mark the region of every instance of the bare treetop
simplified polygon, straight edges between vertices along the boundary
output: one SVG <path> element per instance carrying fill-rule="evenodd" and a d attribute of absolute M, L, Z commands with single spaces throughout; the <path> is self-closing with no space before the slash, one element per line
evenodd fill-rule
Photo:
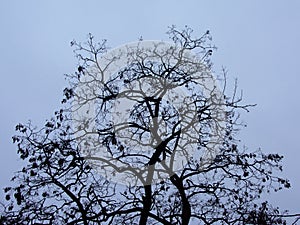
<path fill-rule="evenodd" d="M 5 188 L 7 202 L 0 220 L 2 224 L 154 224 L 174 225 L 201 224 L 285 224 L 283 217 L 288 216 L 266 202 L 261 201 L 262 194 L 291 187 L 289 181 L 274 174 L 276 170 L 282 171 L 281 161 L 283 157 L 277 154 L 265 154 L 260 150 L 252 151 L 240 146 L 235 134 L 242 126 L 239 121 L 239 110 L 247 110 L 252 105 L 241 105 L 242 96 L 237 96 L 237 85 L 231 97 L 226 95 L 226 72 L 222 80 L 216 79 L 212 73 L 210 57 L 214 48 L 210 43 L 211 37 L 209 32 L 205 32 L 202 36 L 194 38 L 192 30 L 187 27 L 182 30 L 172 27 L 167 31 L 171 42 L 153 41 L 138 41 L 110 50 L 106 46 L 106 40 L 96 44 L 91 34 L 86 43 L 71 42 L 79 62 L 76 73 L 66 76 L 71 85 L 63 90 L 65 107 L 57 112 L 41 129 L 35 128 L 31 123 L 17 125 L 16 130 L 20 133 L 12 138 L 17 145 L 19 155 L 27 165 L 13 176 L 13 186 Z"/>

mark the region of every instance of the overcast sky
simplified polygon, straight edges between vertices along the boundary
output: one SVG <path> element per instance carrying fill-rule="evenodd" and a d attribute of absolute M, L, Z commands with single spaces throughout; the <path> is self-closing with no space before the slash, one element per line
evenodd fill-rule
<path fill-rule="evenodd" d="M 6 186 L 14 171 L 20 169 L 21 162 L 16 155 L 16 146 L 11 144 L 11 136 L 15 134 L 14 127 L 19 122 L 26 122 L 30 119 L 34 124 L 41 125 L 59 108 L 63 90 L 66 85 L 63 74 L 75 71 L 77 63 L 69 44 L 71 40 L 85 41 L 88 33 L 92 33 L 97 40 L 108 39 L 109 47 L 115 47 L 128 42 L 135 41 L 141 36 L 145 39 L 160 39 L 167 40 L 167 27 L 173 24 L 179 27 L 187 25 L 193 28 L 199 36 L 208 29 L 213 34 L 213 43 L 219 48 L 212 57 L 215 73 L 220 74 L 223 65 L 228 69 L 229 84 L 238 78 L 239 88 L 244 91 L 244 103 L 258 103 L 249 113 L 243 115 L 243 120 L 248 124 L 247 128 L 241 131 L 239 137 L 249 149 L 254 150 L 260 147 L 266 152 L 276 152 L 284 155 L 284 175 L 291 180 L 292 189 L 271 195 L 268 199 L 283 209 L 290 209 L 291 213 L 299 211 L 300 193 L 300 162 L 300 134 L 299 130 L 300 122 L 299 84 L 300 80 L 300 1 L 296 0 L 281 1 L 277 0 L 209 0 L 205 1 L 197 0 L 153 0 L 149 1 L 135 0 L 102 0 L 54 0 L 48 1 L 18 0 L 0 0 L 0 80 L 0 148 L 1 152 L 0 163 L 0 187 Z"/>

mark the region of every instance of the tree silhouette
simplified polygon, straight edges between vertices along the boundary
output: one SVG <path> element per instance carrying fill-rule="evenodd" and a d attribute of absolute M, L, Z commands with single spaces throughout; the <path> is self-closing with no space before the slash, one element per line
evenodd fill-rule
<path fill-rule="evenodd" d="M 290 187 L 289 181 L 272 174 L 277 170 L 282 170 L 281 161 L 283 157 L 277 154 L 266 154 L 259 150 L 251 152 L 239 145 L 235 135 L 242 126 L 239 122 L 239 110 L 247 110 L 252 105 L 241 105 L 242 97 L 237 97 L 236 86 L 232 97 L 225 96 L 226 82 L 225 71 L 222 90 L 212 75 L 210 57 L 214 48 L 210 43 L 211 37 L 209 31 L 200 37 L 193 37 L 191 28 L 186 27 L 183 31 L 171 26 L 168 32 L 171 42 L 167 43 L 158 41 L 148 42 L 140 41 L 109 52 L 105 41 L 96 44 L 90 34 L 87 43 L 70 42 L 79 61 L 79 67 L 75 73 L 67 76 L 70 84 L 64 91 L 65 108 L 56 112 L 54 116 L 40 130 L 30 123 L 17 125 L 16 130 L 20 133 L 12 138 L 17 145 L 19 157 L 26 162 L 24 168 L 16 173 L 12 179 L 13 185 L 4 189 L 7 202 L 1 217 L 1 224 L 184 224 L 285 224 L 279 210 L 260 200 L 262 194 Z M 123 67 L 114 68 L 122 61 Z M 127 61 L 122 60 L 125 54 Z"/>

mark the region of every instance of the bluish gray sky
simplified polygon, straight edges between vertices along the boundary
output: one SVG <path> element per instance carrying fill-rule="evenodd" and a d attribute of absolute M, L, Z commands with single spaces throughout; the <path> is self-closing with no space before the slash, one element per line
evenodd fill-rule
<path fill-rule="evenodd" d="M 150 1 L 132 0 L 122 1 L 80 0 L 46 1 L 31 0 L 21 1 L 13 0 L 7 1 L 1 0 L 0 5 L 0 74 L 1 78 L 0 89 L 0 147 L 1 151 L 0 164 L 0 187 L 5 186 L 16 170 L 20 169 L 21 162 L 16 155 L 16 147 L 11 144 L 11 136 L 15 134 L 14 128 L 17 123 L 32 120 L 34 124 L 41 125 L 59 108 L 63 89 L 67 84 L 62 74 L 73 72 L 76 68 L 76 62 L 69 44 L 72 39 L 84 41 L 90 31 L 99 40 L 105 38 L 109 40 L 109 46 L 113 47 L 136 40 L 141 36 L 145 39 L 167 39 L 166 31 L 168 26 L 174 24 L 180 27 L 187 25 L 193 28 L 198 35 L 209 29 L 213 36 L 213 42 L 219 49 L 213 56 L 215 74 L 220 74 L 223 65 L 228 69 L 229 83 L 233 83 L 234 78 L 238 78 L 239 86 L 244 92 L 244 102 L 258 104 L 251 112 L 243 115 L 243 120 L 249 125 L 239 135 L 243 143 L 253 150 L 260 147 L 266 152 L 277 152 L 285 155 L 283 175 L 292 181 L 292 190 L 270 195 L 269 200 L 276 204 L 293 212 L 299 211 L 300 193 L 299 164 L 300 154 L 299 132 L 300 120 L 299 90 L 300 76 L 300 12 L 300 2 L 296 0 L 283 1 L 275 0 L 217 0 L 202 1 L 198 0 L 177 1 L 173 0 L 154 0 Z"/>

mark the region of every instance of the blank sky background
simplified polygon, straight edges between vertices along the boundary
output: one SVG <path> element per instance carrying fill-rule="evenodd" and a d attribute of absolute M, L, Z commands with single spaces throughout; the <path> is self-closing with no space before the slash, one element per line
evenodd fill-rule
<path fill-rule="evenodd" d="M 249 149 L 254 150 L 260 147 L 266 152 L 276 152 L 284 155 L 284 175 L 292 181 L 292 190 L 269 195 L 268 199 L 283 209 L 290 209 L 292 213 L 299 211 L 300 193 L 300 169 L 299 119 L 300 109 L 299 99 L 300 65 L 300 2 L 296 0 L 283 1 L 269 0 L 225 0 L 212 0 L 208 1 L 194 0 L 177 1 L 173 0 L 156 0 L 148 1 L 134 0 L 120 1 L 113 0 L 107 1 L 93 0 L 34 1 L 0 0 L 0 105 L 1 109 L 0 114 L 0 187 L 6 186 L 14 171 L 20 169 L 21 163 L 16 154 L 16 146 L 11 144 L 11 136 L 15 134 L 14 127 L 19 122 L 26 122 L 30 119 L 35 125 L 41 125 L 59 108 L 63 89 L 67 84 L 62 75 L 76 70 L 77 63 L 69 44 L 71 40 L 85 41 L 89 32 L 95 36 L 96 40 L 107 39 L 111 48 L 128 42 L 135 41 L 141 36 L 145 39 L 160 39 L 167 40 L 167 27 L 173 24 L 182 27 L 188 24 L 199 36 L 209 28 L 213 36 L 213 43 L 219 48 L 212 56 L 215 74 L 220 75 L 223 65 L 228 69 L 229 85 L 237 78 L 239 87 L 244 93 L 244 103 L 258 103 L 249 113 L 242 114 L 242 118 L 249 126 L 241 131 L 239 137 Z"/>

